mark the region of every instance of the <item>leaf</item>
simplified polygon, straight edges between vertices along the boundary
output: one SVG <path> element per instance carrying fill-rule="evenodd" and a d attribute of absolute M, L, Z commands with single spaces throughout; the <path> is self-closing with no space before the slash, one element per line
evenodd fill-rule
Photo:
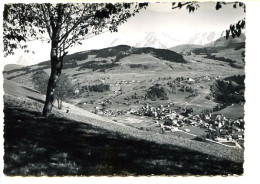
<path fill-rule="evenodd" d="M 181 2 L 179 2 L 178 5 L 179 9 L 180 8 L 183 6 Z"/>
<path fill-rule="evenodd" d="M 222 6 L 220 2 L 217 2 L 216 5 L 216 10 L 220 10 L 218 9 L 222 8 Z"/>

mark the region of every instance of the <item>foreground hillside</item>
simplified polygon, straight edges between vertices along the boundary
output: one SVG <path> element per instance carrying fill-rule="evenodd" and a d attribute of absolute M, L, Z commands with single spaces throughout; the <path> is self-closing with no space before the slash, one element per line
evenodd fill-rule
<path fill-rule="evenodd" d="M 55 115 L 47 121 L 42 117 L 39 111 L 25 108 L 23 108 L 26 103 L 22 107 L 17 104 L 22 102 L 16 101 L 12 98 L 6 98 L 5 103 L 5 119 L 4 136 L 5 140 L 4 173 L 7 175 L 46 175 L 50 176 L 55 175 L 152 175 L 216 175 L 239 174 L 243 173 L 242 162 L 234 162 L 181 147 L 172 145 L 160 144 L 138 139 L 102 129 L 88 124 L 61 118 Z"/>

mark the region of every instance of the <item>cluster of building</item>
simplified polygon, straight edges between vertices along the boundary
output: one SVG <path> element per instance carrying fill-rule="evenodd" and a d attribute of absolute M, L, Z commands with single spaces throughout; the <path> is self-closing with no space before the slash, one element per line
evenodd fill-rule
<path fill-rule="evenodd" d="M 115 85 L 126 84 L 139 83 L 142 81 L 136 80 L 128 80 L 130 81 L 126 80 L 121 80 L 123 81 L 116 82 Z"/>
<path fill-rule="evenodd" d="M 208 138 L 210 138 L 220 142 L 232 141 L 237 140 L 241 140 L 241 142 L 244 138 L 244 119 L 241 118 L 236 120 L 231 119 L 227 119 L 225 116 L 221 115 L 213 115 L 210 113 L 201 118 L 203 119 L 202 123 L 203 122 L 202 126 L 203 128 L 207 128 L 208 132 Z"/>
<path fill-rule="evenodd" d="M 163 117 L 167 115 L 165 114 L 169 114 L 173 113 L 173 110 L 169 107 L 173 107 L 175 105 L 172 103 L 169 104 L 164 106 L 165 105 L 161 105 L 157 107 L 154 107 L 147 104 L 146 106 L 141 107 L 141 109 L 140 110 L 131 112 L 133 114 L 141 116 L 148 116 L 152 117 L 157 120 L 159 120 L 163 118 Z"/>
<path fill-rule="evenodd" d="M 205 137 L 206 138 L 219 142 L 236 142 L 243 143 L 244 139 L 244 122 L 243 118 L 235 120 L 226 118 L 224 115 L 220 115 L 208 113 L 198 115 L 192 115 L 192 113 L 186 113 L 187 109 L 184 109 L 182 113 L 177 113 L 171 108 L 175 105 L 172 103 L 166 105 L 162 105 L 155 107 L 149 105 L 143 106 L 140 110 L 136 111 L 131 111 L 130 113 L 135 115 L 142 116 L 146 116 L 153 117 L 157 126 L 165 130 L 175 131 L 184 126 L 195 126 L 204 129 L 207 133 Z M 189 129 L 184 129 L 184 131 L 189 132 Z"/>
<path fill-rule="evenodd" d="M 186 78 L 182 77 L 178 77 L 173 80 L 172 83 L 175 84 L 192 84 L 197 83 L 210 81 L 219 79 L 221 77 L 219 76 L 215 77 L 211 76 L 201 76 L 199 77 L 192 78 L 190 77 Z"/>
<path fill-rule="evenodd" d="M 92 113 L 100 115 L 112 116 L 123 115 L 127 113 L 129 113 L 129 111 L 127 110 L 118 110 L 104 109 L 101 107 L 96 107 L 94 111 L 92 111 Z"/>

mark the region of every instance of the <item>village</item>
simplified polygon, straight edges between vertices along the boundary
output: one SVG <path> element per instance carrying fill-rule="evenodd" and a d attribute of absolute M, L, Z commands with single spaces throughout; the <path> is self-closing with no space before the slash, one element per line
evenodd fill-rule
<path fill-rule="evenodd" d="M 181 109 L 179 110 L 180 114 L 173 110 L 174 106 L 174 103 L 170 103 L 167 105 L 161 105 L 157 107 L 154 107 L 148 104 L 142 107 L 138 110 L 131 110 L 133 109 L 117 111 L 115 112 L 111 110 L 103 110 L 98 108 L 93 111 L 96 114 L 107 116 L 117 117 L 120 116 L 129 117 L 133 116 L 140 117 L 143 119 L 143 117 L 147 117 L 149 121 L 140 121 L 137 123 L 130 123 L 131 126 L 138 128 L 142 130 L 151 131 L 157 132 L 163 134 L 177 135 L 179 137 L 190 138 L 194 138 L 194 140 L 203 141 L 213 142 L 222 144 L 231 147 L 237 147 L 243 149 L 244 147 L 244 119 L 227 119 L 224 115 L 211 113 L 198 114 L 194 115 L 191 113 L 193 112 L 191 108 Z M 133 119 L 132 117 L 127 119 Z"/>
<path fill-rule="evenodd" d="M 113 83 L 117 86 L 119 86 L 118 90 L 113 90 L 114 94 L 111 98 L 101 98 L 94 108 L 93 113 L 108 117 L 115 121 L 146 131 L 151 131 L 162 134 L 167 134 L 180 137 L 197 140 L 198 141 L 210 142 L 224 145 L 230 147 L 237 147 L 244 150 L 244 122 L 243 118 L 233 119 L 221 114 L 215 113 L 212 111 L 206 111 L 199 113 L 194 113 L 193 108 L 186 105 L 181 107 L 173 102 L 168 101 L 161 104 L 147 102 L 144 106 L 144 101 L 148 97 L 145 95 L 139 95 L 135 93 L 124 97 L 124 102 L 114 101 L 114 98 L 123 94 L 120 86 L 134 82 L 139 83 L 143 81 L 133 81 L 122 80 L 122 81 Z M 179 77 L 169 82 L 169 78 L 163 78 L 156 80 L 166 80 L 166 85 L 173 84 L 179 88 L 178 93 L 188 92 L 194 95 L 194 88 L 204 88 L 199 85 L 204 82 L 217 80 L 221 77 L 215 77 L 201 76 L 203 77 L 191 78 L 187 78 Z M 122 105 L 129 108 L 119 109 L 115 109 L 107 108 L 112 105 Z M 172 93 L 176 93 L 175 87 Z M 135 108 L 131 107 L 135 104 Z M 217 107 L 222 105 L 218 104 Z"/>

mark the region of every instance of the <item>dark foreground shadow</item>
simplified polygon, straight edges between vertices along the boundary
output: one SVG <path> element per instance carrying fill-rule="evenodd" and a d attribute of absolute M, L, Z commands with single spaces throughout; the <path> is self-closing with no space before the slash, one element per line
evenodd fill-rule
<path fill-rule="evenodd" d="M 8 107 L 5 105 L 4 111 L 5 115 L 4 130 L 4 146 L 5 150 L 4 161 L 4 173 L 7 175 L 33 175 L 37 176 L 42 175 L 54 176 L 71 175 L 82 175 L 86 176 L 93 175 L 116 175 L 127 176 L 132 175 L 136 176 L 143 175 L 216 175 L 239 174 L 243 174 L 243 164 L 228 161 L 204 154 L 175 146 L 161 145 L 141 140 L 125 137 L 117 133 L 113 133 L 105 130 L 82 123 L 67 120 L 53 117 L 47 120 L 42 117 L 40 113 L 25 110 L 13 107 Z"/>

